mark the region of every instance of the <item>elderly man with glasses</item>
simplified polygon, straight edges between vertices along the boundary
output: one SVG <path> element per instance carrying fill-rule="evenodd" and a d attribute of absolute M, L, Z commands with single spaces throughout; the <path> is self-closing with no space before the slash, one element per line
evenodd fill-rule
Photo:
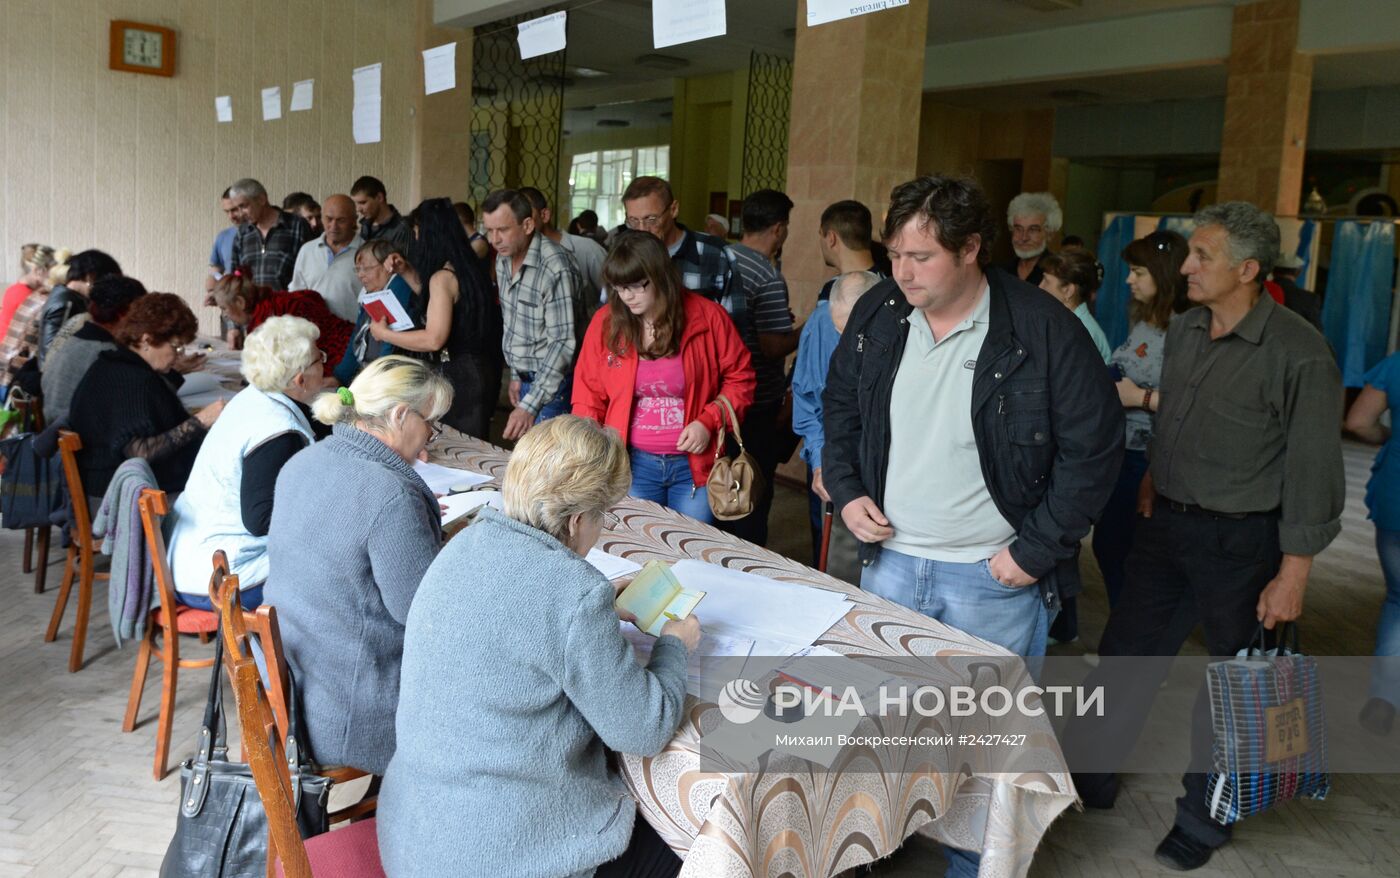
<path fill-rule="evenodd" d="M 622 196 L 626 226 L 631 229 L 645 231 L 657 237 L 666 248 L 681 275 L 683 287 L 723 305 L 740 327 L 745 308 L 745 295 L 736 271 L 736 254 L 724 241 L 711 235 L 691 230 L 676 220 L 679 205 L 668 182 L 658 177 L 640 176 L 631 181 Z"/>
<path fill-rule="evenodd" d="M 1015 257 L 1001 267 L 1032 285 L 1038 285 L 1044 274 L 1039 263 L 1047 248 L 1049 237 L 1060 230 L 1063 220 L 1063 212 L 1056 198 L 1048 192 L 1023 192 L 1016 196 L 1008 206 L 1007 218 Z"/>

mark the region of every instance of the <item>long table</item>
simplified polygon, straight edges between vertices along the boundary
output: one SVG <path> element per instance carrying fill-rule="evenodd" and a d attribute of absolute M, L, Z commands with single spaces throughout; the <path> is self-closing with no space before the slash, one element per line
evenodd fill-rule
<path fill-rule="evenodd" d="M 690 878 L 766 878 L 772 874 L 825 878 L 890 855 L 916 830 L 952 846 L 982 852 L 981 876 L 1023 876 L 1048 825 L 1077 798 L 1066 765 L 1048 721 L 1033 738 L 1021 770 L 1003 773 L 969 773 L 964 765 L 911 773 L 907 767 L 882 766 L 883 770 L 825 770 L 798 758 L 772 754 L 759 772 L 703 771 L 700 738 L 717 723 L 718 706 L 687 696 L 684 722 L 664 751 L 653 758 L 619 754 L 620 770 L 646 819 L 685 861 L 681 875 Z M 853 608 L 817 642 L 849 656 L 1007 656 L 1000 648 L 656 504 L 628 497 L 614 509 L 622 523 L 604 533 L 598 547 L 634 561 L 695 559 L 779 580 L 844 592 Z M 429 451 L 435 461 L 501 478 L 510 452 L 448 430 Z M 948 665 L 943 685 L 965 684 L 954 664 Z"/>

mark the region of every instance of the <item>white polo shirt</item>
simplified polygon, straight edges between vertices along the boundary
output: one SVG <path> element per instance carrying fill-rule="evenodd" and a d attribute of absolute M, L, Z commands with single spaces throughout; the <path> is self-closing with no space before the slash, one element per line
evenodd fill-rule
<path fill-rule="evenodd" d="M 985 285 L 973 313 L 936 343 L 924 315 L 917 309 L 910 314 L 906 344 L 894 383 L 890 404 L 891 439 L 883 510 L 896 534 L 883 547 L 908 555 L 947 562 L 970 563 L 988 559 L 1015 540 L 1015 531 L 995 506 L 983 478 L 973 430 L 971 406 L 975 365 L 988 332 L 990 295 Z"/>
<path fill-rule="evenodd" d="M 355 254 L 364 242 L 358 232 L 344 250 L 334 254 L 326 242 L 324 234 L 304 244 L 298 253 L 290 290 L 310 289 L 320 293 L 334 315 L 353 323 L 357 320 L 359 309 L 358 297 L 363 287 L 354 272 Z"/>

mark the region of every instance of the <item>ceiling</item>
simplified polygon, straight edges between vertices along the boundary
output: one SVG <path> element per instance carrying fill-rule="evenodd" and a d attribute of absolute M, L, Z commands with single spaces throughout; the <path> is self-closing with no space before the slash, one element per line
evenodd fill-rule
<path fill-rule="evenodd" d="M 937 45 L 1135 16 L 1164 11 L 1214 6 L 1235 6 L 1240 0 L 974 0 L 931 0 L 927 45 Z"/>

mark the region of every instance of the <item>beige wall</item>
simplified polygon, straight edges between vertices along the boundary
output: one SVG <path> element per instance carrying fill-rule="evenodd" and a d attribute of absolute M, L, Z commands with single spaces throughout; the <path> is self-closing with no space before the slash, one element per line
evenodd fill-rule
<path fill-rule="evenodd" d="M 384 179 L 392 200 L 406 211 L 417 197 L 415 180 L 441 164 L 443 140 L 453 128 L 426 133 L 418 124 L 424 107 L 418 46 L 451 33 L 423 26 L 421 15 L 428 0 L 2 0 L 0 12 L 0 167 L 5 168 L 0 197 L 0 277 L 13 277 L 19 244 L 32 239 L 77 249 L 94 246 L 107 250 L 150 287 L 199 299 L 212 238 L 225 224 L 216 199 L 223 188 L 242 175 L 260 178 L 276 201 L 295 188 L 320 197 L 347 189 L 356 176 L 369 173 Z M 164 25 L 178 32 L 178 61 L 173 79 L 108 70 L 108 23 L 119 18 Z M 383 62 L 383 143 L 356 146 L 351 136 L 352 68 Z M 315 109 L 294 114 L 287 111 L 293 81 L 315 78 Z M 283 119 L 261 122 L 260 89 L 274 84 L 283 90 Z M 429 106 L 458 104 L 469 115 L 470 43 L 458 89 Z M 213 107 L 215 95 L 232 95 L 235 122 L 218 125 Z M 418 143 L 423 134 L 438 138 L 425 173 Z M 212 309 L 200 309 L 211 327 Z"/>

